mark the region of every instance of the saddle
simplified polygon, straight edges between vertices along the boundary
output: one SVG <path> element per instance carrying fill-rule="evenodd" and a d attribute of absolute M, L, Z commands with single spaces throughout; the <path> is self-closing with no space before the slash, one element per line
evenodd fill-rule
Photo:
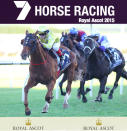
<path fill-rule="evenodd" d="M 110 68 L 113 69 L 118 66 L 122 63 L 122 59 L 120 55 L 119 54 L 118 50 L 114 48 L 110 48 L 112 47 L 109 48 L 108 47 L 104 53 L 105 55 L 108 59 L 110 63 Z"/>
<path fill-rule="evenodd" d="M 63 55 L 61 56 L 63 57 L 59 57 L 58 55 L 53 49 L 49 50 L 43 47 L 43 45 L 41 45 L 43 49 L 49 53 L 52 57 L 52 58 L 57 59 L 58 67 L 58 71 L 60 68 L 60 72 L 63 72 L 70 64 L 71 63 L 70 58 L 70 53 L 66 50 L 62 48 L 60 48 L 61 51 Z"/>

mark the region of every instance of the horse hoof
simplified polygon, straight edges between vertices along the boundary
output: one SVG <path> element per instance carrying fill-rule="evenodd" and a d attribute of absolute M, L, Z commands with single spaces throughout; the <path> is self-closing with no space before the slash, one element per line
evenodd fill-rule
<path fill-rule="evenodd" d="M 41 113 L 48 113 L 48 108 L 46 107 L 44 107 Z"/>
<path fill-rule="evenodd" d="M 102 98 L 100 98 L 99 102 L 102 102 Z"/>
<path fill-rule="evenodd" d="M 87 103 L 87 99 L 86 98 L 82 98 L 82 102 L 85 103 Z"/>
<path fill-rule="evenodd" d="M 31 115 L 31 111 L 25 111 L 26 116 L 27 116 Z"/>
<path fill-rule="evenodd" d="M 66 95 L 66 92 L 62 92 L 61 95 L 64 96 Z"/>
<path fill-rule="evenodd" d="M 95 99 L 95 102 L 102 102 L 102 98 L 98 99 Z"/>
<path fill-rule="evenodd" d="M 68 108 L 68 104 L 63 104 L 63 108 L 66 109 Z"/>
<path fill-rule="evenodd" d="M 49 113 L 47 111 L 43 111 L 40 113 Z"/>
<path fill-rule="evenodd" d="M 112 95 L 109 95 L 108 98 L 109 99 L 111 100 L 113 97 Z"/>
<path fill-rule="evenodd" d="M 111 88 L 106 87 L 104 94 L 107 94 L 110 89 Z"/>

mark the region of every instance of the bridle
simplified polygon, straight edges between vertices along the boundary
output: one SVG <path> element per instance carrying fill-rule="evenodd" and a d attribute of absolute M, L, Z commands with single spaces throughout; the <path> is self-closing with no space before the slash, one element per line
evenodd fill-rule
<path fill-rule="evenodd" d="M 91 55 L 95 49 L 96 48 L 96 44 L 95 43 L 93 48 L 92 48 L 88 46 L 85 46 L 83 50 L 85 51 L 85 49 L 89 49 L 90 50 L 89 55 Z M 93 41 L 91 42 L 94 42 L 92 38 L 86 38 L 85 40 L 89 39 Z"/>
<path fill-rule="evenodd" d="M 33 54 L 37 47 L 37 41 L 38 37 L 36 36 L 31 35 L 33 34 L 27 34 L 31 36 L 26 36 L 25 40 L 24 41 L 23 46 L 31 47 L 30 48 L 30 54 Z M 46 64 L 47 63 L 47 59 L 46 59 L 42 62 L 38 64 L 34 63 L 31 62 L 30 57 L 29 59 L 31 64 L 34 65 L 39 65 Z M 32 44 L 31 45 L 30 40 L 32 40 Z M 31 37 L 31 38 L 30 39 L 30 37 Z"/>
<path fill-rule="evenodd" d="M 31 54 L 36 50 L 37 44 L 37 36 L 32 37 L 33 35 L 32 34 L 28 34 L 24 40 L 23 46 L 26 46 L 30 48 L 30 54 Z M 31 45 L 30 40 L 32 40 L 33 41 Z M 28 35 L 29 35 L 29 36 L 28 37 Z M 31 38 L 30 39 L 30 37 L 31 37 Z"/>

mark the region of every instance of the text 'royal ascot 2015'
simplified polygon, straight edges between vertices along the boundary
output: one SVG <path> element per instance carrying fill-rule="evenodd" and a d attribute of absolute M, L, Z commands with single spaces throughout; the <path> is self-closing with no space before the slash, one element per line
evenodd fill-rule
<path fill-rule="evenodd" d="M 87 18 L 89 19 L 82 18 L 78 18 L 78 22 L 83 24 L 90 23 L 115 23 L 115 18 L 99 18 L 101 19 L 93 18 Z"/>

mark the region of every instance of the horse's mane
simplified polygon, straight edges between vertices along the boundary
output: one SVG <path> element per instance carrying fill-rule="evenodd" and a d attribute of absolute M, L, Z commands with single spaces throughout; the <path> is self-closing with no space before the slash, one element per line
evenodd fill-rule
<path fill-rule="evenodd" d="M 40 42 L 38 38 L 37 39 L 37 46 L 41 55 L 42 59 L 45 61 L 47 53 L 44 49 L 44 47 L 42 47 Z"/>
<path fill-rule="evenodd" d="M 70 48 L 72 49 L 74 45 L 74 43 L 72 39 L 71 39 L 69 35 L 68 36 L 68 40 L 70 44 Z"/>
<path fill-rule="evenodd" d="M 105 55 L 103 51 L 101 51 L 97 46 L 95 49 L 95 54 L 97 59 L 100 64 L 104 63 L 103 62 L 107 65 L 110 64 L 109 61 Z M 99 44 L 96 42 L 95 40 L 96 44 Z"/>

